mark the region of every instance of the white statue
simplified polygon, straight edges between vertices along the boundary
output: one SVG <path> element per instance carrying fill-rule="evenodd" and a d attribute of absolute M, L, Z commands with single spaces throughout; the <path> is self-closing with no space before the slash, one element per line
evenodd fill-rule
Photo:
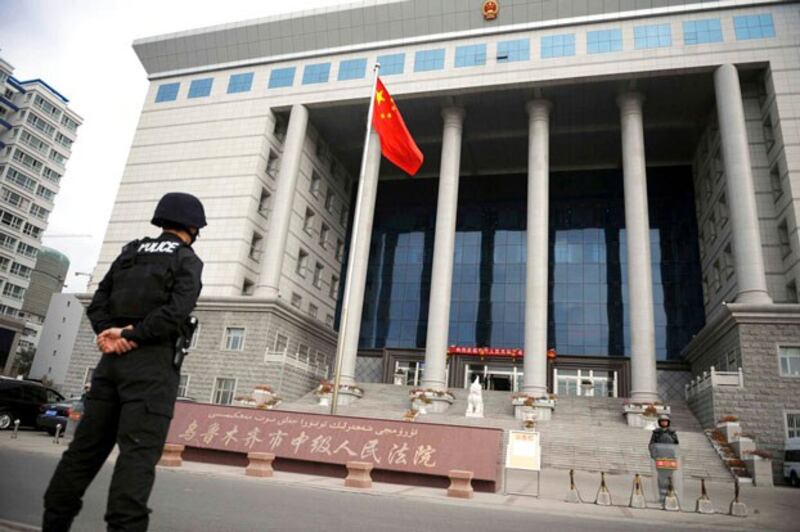
<path fill-rule="evenodd" d="M 478 376 L 476 376 L 474 381 L 470 386 L 468 398 L 468 405 L 466 413 L 466 417 L 475 417 L 482 418 L 484 417 L 483 410 L 482 387 Z"/>

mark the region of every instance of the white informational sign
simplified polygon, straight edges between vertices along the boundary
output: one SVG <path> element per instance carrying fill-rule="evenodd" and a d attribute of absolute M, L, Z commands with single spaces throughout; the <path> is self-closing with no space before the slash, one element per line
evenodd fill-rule
<path fill-rule="evenodd" d="M 508 444 L 506 451 L 506 460 L 505 467 L 509 469 L 516 469 L 534 471 L 540 471 L 541 467 L 541 457 L 540 434 L 537 432 L 510 430 Z"/>

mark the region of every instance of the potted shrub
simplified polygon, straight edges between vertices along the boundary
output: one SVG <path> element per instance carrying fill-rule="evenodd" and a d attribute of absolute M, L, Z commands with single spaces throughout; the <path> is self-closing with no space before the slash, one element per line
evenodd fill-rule
<path fill-rule="evenodd" d="M 725 438 L 725 442 L 731 443 L 737 440 L 741 432 L 741 427 L 736 416 L 732 415 L 728 415 L 721 417 L 717 424 L 717 427 L 721 432 Z"/>

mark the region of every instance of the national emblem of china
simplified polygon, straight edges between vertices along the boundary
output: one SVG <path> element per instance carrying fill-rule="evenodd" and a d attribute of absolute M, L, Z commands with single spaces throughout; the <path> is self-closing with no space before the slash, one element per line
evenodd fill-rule
<path fill-rule="evenodd" d="M 483 16 L 485 20 L 492 20 L 496 19 L 499 11 L 499 5 L 498 1 L 494 0 L 485 0 L 482 7 Z"/>

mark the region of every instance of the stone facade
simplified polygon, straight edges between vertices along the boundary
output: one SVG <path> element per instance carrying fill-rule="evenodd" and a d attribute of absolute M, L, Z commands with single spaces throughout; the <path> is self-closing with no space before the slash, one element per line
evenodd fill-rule
<path fill-rule="evenodd" d="M 722 386 L 709 387 L 689 399 L 689 404 L 704 427 L 713 427 L 720 418 L 727 415 L 737 416 L 744 431 L 753 434 L 758 448 L 773 453 L 773 473 L 777 481 L 782 480 L 783 454 L 786 435 L 785 412 L 800 410 L 800 378 L 780 375 L 779 347 L 800 345 L 800 305 L 747 306 L 730 304 L 690 343 L 685 352 L 694 374 L 700 374 L 713 366 L 730 368 L 731 352 L 738 355 L 743 373 L 744 387 Z"/>
<path fill-rule="evenodd" d="M 335 350 L 335 336 L 321 328 L 308 316 L 285 304 L 256 301 L 246 306 L 236 299 L 202 298 L 195 312 L 201 323 L 195 342 L 181 370 L 187 381 L 183 394 L 198 401 L 209 402 L 214 401 L 214 386 L 217 378 L 235 379 L 233 396 L 249 394 L 256 384 L 269 384 L 283 399 L 294 399 L 306 393 L 322 379 L 329 376 Z M 78 393 L 100 356 L 94 344 L 94 335 L 88 320 L 84 315 L 67 374 L 64 388 L 67 393 Z M 229 328 L 244 329 L 240 350 L 231 348 L 226 342 L 227 332 Z"/>

